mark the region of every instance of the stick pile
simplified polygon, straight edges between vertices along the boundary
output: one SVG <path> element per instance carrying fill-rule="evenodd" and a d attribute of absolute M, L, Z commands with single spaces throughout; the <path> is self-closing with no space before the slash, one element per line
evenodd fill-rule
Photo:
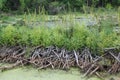
<path fill-rule="evenodd" d="M 90 76 L 94 74 L 98 76 L 99 77 L 101 77 L 102 76 L 98 73 L 101 72 L 112 73 L 116 73 L 120 72 L 120 52 L 115 49 L 111 48 L 107 49 L 104 50 L 104 54 L 100 56 L 92 54 L 88 48 L 83 49 L 85 50 L 80 51 L 72 50 L 74 51 L 69 51 L 63 48 L 59 48 L 55 46 L 44 47 L 42 46 L 35 47 L 34 49 L 29 52 L 30 53 L 29 57 L 24 56 L 26 55 L 27 48 L 25 47 L 17 46 L 13 46 L 15 47 L 1 47 L 0 50 L 0 61 L 3 62 L 12 63 L 16 63 L 10 66 L 0 67 L 1 70 L 9 69 L 13 68 L 17 66 L 24 65 L 28 65 L 28 64 L 38 68 L 39 69 L 47 68 L 49 67 L 53 69 L 58 68 L 56 69 L 60 69 L 69 70 L 71 66 L 72 67 L 76 67 L 80 68 L 81 71 L 84 72 L 84 76 Z"/>

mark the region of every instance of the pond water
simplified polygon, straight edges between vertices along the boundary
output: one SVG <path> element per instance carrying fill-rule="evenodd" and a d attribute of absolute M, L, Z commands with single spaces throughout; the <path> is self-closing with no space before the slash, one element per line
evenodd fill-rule
<path fill-rule="evenodd" d="M 75 18 L 77 19 L 66 20 L 68 21 L 60 20 L 53 20 L 41 21 L 37 21 L 25 23 L 29 26 L 33 26 L 31 27 L 36 26 L 42 25 L 48 27 L 53 27 L 61 25 L 62 26 L 66 26 L 64 27 L 68 26 L 66 27 L 71 26 L 76 24 L 81 25 L 88 26 L 92 26 L 97 25 L 97 21 L 92 19 L 93 18 L 79 18 L 81 19 L 77 18 L 79 19 Z"/>
<path fill-rule="evenodd" d="M 24 25 L 31 27 L 36 27 L 37 26 L 38 27 L 42 25 L 42 26 L 51 27 L 59 26 L 59 25 L 63 26 L 67 26 L 67 27 L 75 24 L 89 26 L 93 26 L 97 24 L 97 21 L 91 17 L 86 17 L 82 16 L 84 17 L 73 18 L 69 20 L 65 20 L 61 19 L 56 20 L 52 19 L 54 20 L 49 19 L 51 20 L 45 20 L 43 21 L 39 20 L 35 21 L 37 20 L 33 21 L 26 21 L 24 24 L 24 20 L 21 18 L 14 17 L 10 17 L 10 20 L 9 18 L 4 20 L 1 20 L 0 18 L 0 27 L 11 25 L 15 25 L 13 26 L 17 25 L 21 25 L 19 26 Z M 55 16 L 50 16 L 53 17 Z"/>
<path fill-rule="evenodd" d="M 34 68 L 28 67 L 18 67 L 20 68 L 15 68 L 11 70 L 3 71 L 5 72 L 0 72 L 0 80 L 102 80 L 98 78 L 94 76 L 94 77 L 89 78 L 85 78 L 84 79 L 83 74 L 80 73 L 79 69 L 75 68 L 70 69 L 69 71 L 59 70 L 58 69 L 54 70 L 48 69 L 42 70 L 38 70 Z M 120 80 L 120 78 L 118 77 L 114 77 L 115 80 Z M 111 80 L 108 78 L 106 79 L 104 80 Z M 111 77 L 113 77 L 112 75 Z"/>
<path fill-rule="evenodd" d="M 39 70 L 38 72 L 38 70 L 34 68 L 23 67 L 21 68 L 16 68 L 11 70 L 3 71 L 5 72 L 0 72 L 0 80 L 101 80 L 99 79 L 95 77 L 94 77 L 87 79 L 82 77 L 82 73 L 81 75 L 78 69 L 71 69 L 70 71 L 56 70 L 47 69 L 45 70 Z"/>

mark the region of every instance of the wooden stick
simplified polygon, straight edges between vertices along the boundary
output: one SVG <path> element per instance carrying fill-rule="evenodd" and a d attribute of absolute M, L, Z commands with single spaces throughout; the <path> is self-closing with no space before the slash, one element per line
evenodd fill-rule
<path fill-rule="evenodd" d="M 1 71 L 11 69 L 21 64 L 21 61 L 17 61 L 16 63 L 10 66 L 6 66 L 0 67 L 0 70 L 3 70 Z"/>
<path fill-rule="evenodd" d="M 120 60 L 114 55 L 113 54 L 113 53 L 109 51 L 109 52 L 120 64 Z"/>
<path fill-rule="evenodd" d="M 95 65 L 96 64 L 92 64 L 91 66 L 84 75 L 84 77 L 88 75 L 91 70 Z"/>
<path fill-rule="evenodd" d="M 79 66 L 78 57 L 76 51 L 74 49 L 74 54 L 77 65 Z"/>
<path fill-rule="evenodd" d="M 106 80 L 97 72 L 95 72 L 96 76 L 103 80 Z"/>
<path fill-rule="evenodd" d="M 88 75 L 90 76 L 94 73 L 99 69 L 99 66 L 98 66 Z"/>

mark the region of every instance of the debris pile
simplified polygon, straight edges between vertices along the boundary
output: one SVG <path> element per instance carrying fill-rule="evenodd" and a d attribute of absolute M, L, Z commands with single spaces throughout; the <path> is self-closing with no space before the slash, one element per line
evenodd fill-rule
<path fill-rule="evenodd" d="M 83 49 L 82 51 L 80 50 L 74 50 L 70 51 L 63 48 L 59 48 L 55 46 L 51 46 L 47 47 L 40 46 L 36 47 L 30 51 L 29 50 L 29 54 L 26 58 L 27 47 L 15 46 L 13 47 L 1 47 L 0 50 L 0 62 L 13 63 L 14 63 L 13 65 L 9 66 L 0 67 L 1 70 L 4 70 L 13 68 L 17 66 L 24 65 L 31 65 L 38 68 L 39 69 L 49 68 L 56 69 L 56 68 L 59 69 L 69 70 L 71 66 L 72 67 L 76 67 L 80 68 L 81 71 L 84 72 L 84 76 L 90 76 L 94 74 L 98 76 L 99 77 L 101 77 L 100 72 L 112 73 L 116 73 L 120 72 L 120 54 L 119 50 L 118 50 L 114 48 L 109 48 L 104 50 L 104 54 L 100 55 L 98 55 L 92 54 L 88 48 Z"/>

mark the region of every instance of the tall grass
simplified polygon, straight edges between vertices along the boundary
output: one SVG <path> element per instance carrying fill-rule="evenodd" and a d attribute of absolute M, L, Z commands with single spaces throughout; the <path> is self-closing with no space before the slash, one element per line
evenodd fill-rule
<path fill-rule="evenodd" d="M 88 47 L 93 50 L 106 48 L 111 47 L 119 47 L 120 45 L 120 38 L 116 33 L 112 32 L 108 32 L 104 29 L 101 31 L 100 32 L 94 29 L 95 30 L 88 29 L 88 28 L 84 26 L 74 25 L 72 27 L 68 28 L 64 28 L 61 26 L 52 28 L 48 28 L 44 26 L 42 27 L 37 27 L 31 28 L 23 26 L 24 27 L 16 27 L 9 25 L 9 26 L 2 28 L 0 34 L 0 45 L 4 45 L 8 46 L 15 45 L 34 46 L 41 45 L 46 46 L 55 45 L 59 47 L 64 47 L 70 50 L 84 48 L 84 47 Z"/>

